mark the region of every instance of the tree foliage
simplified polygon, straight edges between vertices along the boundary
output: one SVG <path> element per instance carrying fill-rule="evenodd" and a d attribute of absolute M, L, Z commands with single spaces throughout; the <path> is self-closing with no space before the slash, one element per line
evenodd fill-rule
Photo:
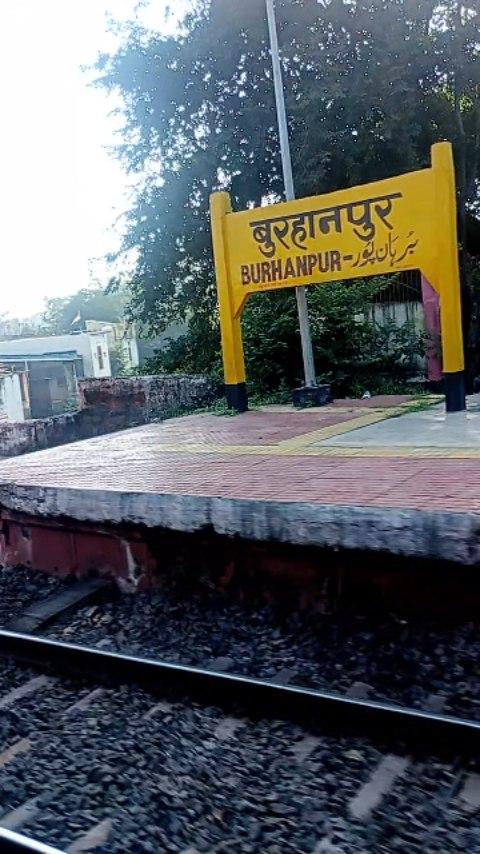
<path fill-rule="evenodd" d="M 406 322 L 399 327 L 394 321 L 376 321 L 370 304 L 386 285 L 385 279 L 370 279 L 349 282 L 335 282 L 326 287 L 312 289 L 309 305 L 310 324 L 315 356 L 317 374 L 321 379 L 332 383 L 334 394 L 340 396 L 367 390 L 381 390 L 386 381 L 400 385 L 414 372 L 418 372 L 418 357 L 424 353 L 424 335 L 417 330 L 413 322 Z M 295 356 L 298 346 L 299 334 L 295 298 L 293 292 L 258 294 L 250 299 L 245 311 L 243 321 L 247 375 L 253 386 L 269 390 L 281 385 L 290 387 L 301 384 L 301 369 Z"/>
<path fill-rule="evenodd" d="M 189 321 L 189 335 L 162 358 L 181 368 L 210 369 L 220 352 L 207 201 L 212 190 L 228 189 L 236 209 L 280 198 L 283 192 L 263 0 L 194 0 L 176 37 L 165 37 L 132 24 L 125 30 L 123 44 L 115 55 L 99 58 L 97 84 L 122 96 L 125 123 L 117 153 L 130 173 L 138 173 L 138 195 L 128 215 L 123 251 L 136 250 L 137 263 L 130 281 L 130 311 L 158 333 L 173 320 Z M 436 2 L 432 0 L 276 0 L 297 194 L 303 197 L 428 165 L 430 144 L 443 138 L 452 139 L 456 153 L 463 243 L 467 232 L 467 213 L 479 216 L 480 122 L 480 81 L 479 12 L 477 0 Z M 300 375 L 300 350 L 291 295 L 271 294 L 250 305 L 245 316 L 246 353 L 260 353 L 272 372 Z M 316 295 L 321 289 L 312 289 L 309 298 L 312 307 L 329 297 Z M 276 312 L 275 341 L 268 333 L 268 317 Z M 269 338 L 271 349 L 262 348 L 263 334 Z"/>
<path fill-rule="evenodd" d="M 124 317 L 125 299 L 123 293 L 107 293 L 101 286 L 89 289 L 85 288 L 67 297 L 56 297 L 47 299 L 43 319 L 42 334 L 60 334 L 69 333 L 76 329 L 83 328 L 84 320 L 113 321 L 119 321 Z"/>

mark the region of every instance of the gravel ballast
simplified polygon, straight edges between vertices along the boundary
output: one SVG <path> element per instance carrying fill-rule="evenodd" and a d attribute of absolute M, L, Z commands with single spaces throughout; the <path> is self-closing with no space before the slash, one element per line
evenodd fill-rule
<path fill-rule="evenodd" d="M 19 698 L 3 705 L 0 714 L 0 822 L 27 803 L 35 806 L 20 831 L 65 850 L 92 832 L 97 845 L 77 848 L 107 854 L 143 852 L 260 854 L 365 854 L 463 852 L 480 852 L 479 800 L 469 804 L 461 794 L 478 769 L 471 763 L 412 753 L 408 746 L 350 736 L 326 734 L 319 724 L 302 727 L 278 720 L 249 719 L 241 709 L 228 717 L 219 707 L 155 697 L 135 686 L 108 687 L 53 676 Z M 334 614 L 298 610 L 281 601 L 248 598 L 240 592 L 222 591 L 206 576 L 193 584 L 180 577 L 166 578 L 161 589 L 126 597 L 107 589 L 97 602 L 62 616 L 42 633 L 64 641 L 348 693 L 478 717 L 478 627 L 472 622 L 446 623 L 382 611 L 340 611 Z M 29 605 L 65 588 L 65 583 L 18 569 L 0 573 L 3 625 Z M 39 672 L 0 661 L 1 700 L 39 676 Z"/>
<path fill-rule="evenodd" d="M 104 690 L 86 707 L 68 712 L 72 705 L 98 686 L 57 679 L 46 688 L 5 710 L 0 721 L 3 745 L 8 748 L 21 738 L 30 740 L 30 748 L 0 768 L 0 808 L 4 814 L 35 798 L 38 810 L 21 831 L 63 849 L 101 823 L 110 821 L 106 840 L 94 850 L 104 854 L 127 852 L 247 852 L 334 854 L 401 851 L 428 852 L 480 851 L 480 831 L 458 796 L 458 787 L 471 768 L 451 765 L 433 757 L 409 756 L 400 744 L 393 755 L 405 762 L 405 771 L 381 798 L 371 815 L 355 818 L 351 805 L 385 758 L 383 746 L 362 739 L 325 736 L 320 728 L 306 729 L 279 721 L 227 717 L 216 707 L 158 700 L 135 686 Z M 2 681 L 17 683 L 20 671 L 26 682 L 36 673 L 2 664 Z"/>
<path fill-rule="evenodd" d="M 149 657 L 290 683 L 315 688 L 345 692 L 353 691 L 355 696 L 394 701 L 410 706 L 435 708 L 447 713 L 478 717 L 480 706 L 480 641 L 477 624 L 470 622 L 444 622 L 380 611 L 350 611 L 326 614 L 280 608 L 273 603 L 242 601 L 212 587 L 207 583 L 186 588 L 181 581 L 169 580 L 160 590 L 128 596 L 105 597 L 99 604 L 87 606 L 57 622 L 47 632 L 49 636 L 66 641 Z"/>

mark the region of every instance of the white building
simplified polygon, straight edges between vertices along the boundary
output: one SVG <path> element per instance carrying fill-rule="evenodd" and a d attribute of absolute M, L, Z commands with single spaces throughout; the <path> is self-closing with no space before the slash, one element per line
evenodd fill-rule
<path fill-rule="evenodd" d="M 85 320 L 85 327 L 87 332 L 96 334 L 101 333 L 106 333 L 108 338 L 108 344 L 111 355 L 115 354 L 122 364 L 122 368 L 129 370 L 137 368 L 140 364 L 138 343 L 135 330 L 135 325 L 125 321 L 111 322 L 107 321 Z"/>
<path fill-rule="evenodd" d="M 108 334 L 104 332 L 81 332 L 54 336 L 0 341 L 0 374 L 5 376 L 17 374 L 22 378 L 20 384 L 26 417 L 41 418 L 67 411 L 76 408 L 78 391 L 77 380 L 83 377 L 105 378 L 112 375 L 108 342 Z M 15 379 L 8 379 L 3 387 L 4 413 L 16 411 L 19 415 L 19 406 L 14 407 L 10 400 L 13 394 L 18 402 L 18 389 L 14 392 Z M 13 419 L 8 413 L 8 420 L 23 420 L 18 418 Z"/>
<path fill-rule="evenodd" d="M 76 373 L 80 376 L 101 378 L 111 376 L 111 370 L 108 343 L 108 336 L 106 332 L 80 332 L 67 334 L 44 337 L 25 338 L 5 341 L 0 341 L 0 363 L 7 357 L 16 357 L 16 361 L 28 361 L 28 357 L 43 357 L 52 356 L 61 357 L 62 353 L 77 353 L 78 359 L 82 361 L 82 369 Z"/>
<path fill-rule="evenodd" d="M 28 394 L 28 385 L 25 372 L 0 372 L 0 423 L 5 421 L 18 422 L 24 421 L 30 414 Z"/>

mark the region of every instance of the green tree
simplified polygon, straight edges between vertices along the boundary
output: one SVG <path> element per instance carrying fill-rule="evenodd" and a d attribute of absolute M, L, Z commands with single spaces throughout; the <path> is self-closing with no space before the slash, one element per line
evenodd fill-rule
<path fill-rule="evenodd" d="M 173 320 L 188 320 L 190 333 L 163 358 L 182 368 L 207 368 L 217 363 L 219 343 L 207 200 L 212 189 L 229 189 L 236 209 L 282 197 L 282 184 L 263 0 L 198 0 L 187 15 L 177 37 L 168 38 L 133 25 L 126 29 L 123 45 L 114 56 L 103 56 L 98 63 L 98 85 L 122 95 L 125 121 L 123 141 L 117 152 L 128 170 L 139 175 L 139 190 L 128 219 L 123 251 L 136 251 L 137 263 L 130 284 L 130 313 L 160 332 Z M 310 195 L 428 165 L 430 144 L 442 138 L 452 139 L 456 153 L 463 244 L 466 238 L 467 218 L 479 214 L 480 108 L 479 95 L 479 13 L 477 1 L 437 0 L 280 0 L 277 6 L 297 194 Z M 289 310 L 279 332 L 278 347 L 271 341 L 277 367 L 288 357 L 295 375 L 300 375 L 300 348 L 295 336 L 295 313 Z M 255 340 L 258 346 L 272 300 L 285 309 L 286 301 L 273 294 L 249 309 L 245 324 L 247 353 Z"/>
<path fill-rule="evenodd" d="M 89 289 L 82 289 L 68 297 L 57 297 L 47 299 L 43 319 L 42 334 L 65 334 L 83 328 L 85 320 L 118 321 L 124 317 L 125 298 L 122 292 L 107 293 L 101 286 Z"/>

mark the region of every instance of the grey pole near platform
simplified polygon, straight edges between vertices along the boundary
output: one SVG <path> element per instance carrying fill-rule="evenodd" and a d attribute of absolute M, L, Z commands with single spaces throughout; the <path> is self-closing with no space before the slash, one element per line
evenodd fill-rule
<path fill-rule="evenodd" d="M 276 107 L 284 182 L 286 201 L 295 200 L 295 196 L 285 101 L 279 52 L 278 38 L 274 5 L 274 0 L 266 0 L 266 4 L 273 72 Z M 316 378 L 305 287 L 296 287 L 296 294 L 297 306 L 302 348 L 305 386 L 310 387 L 316 386 Z"/>

